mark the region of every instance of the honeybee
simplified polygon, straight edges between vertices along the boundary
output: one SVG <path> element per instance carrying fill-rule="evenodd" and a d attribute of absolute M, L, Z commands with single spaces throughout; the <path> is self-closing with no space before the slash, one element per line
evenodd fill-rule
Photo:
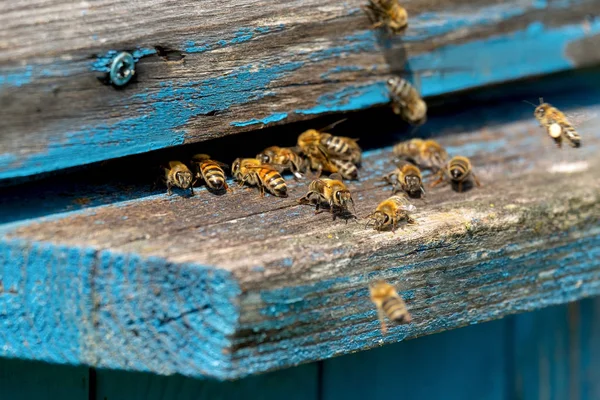
<path fill-rule="evenodd" d="M 373 28 L 378 28 L 384 26 L 389 33 L 394 34 L 400 34 L 404 32 L 408 26 L 408 15 L 406 10 L 399 4 L 398 0 L 369 0 L 368 4 L 362 7 L 373 25 Z"/>
<path fill-rule="evenodd" d="M 436 170 L 441 168 L 445 165 L 448 158 L 448 155 L 445 149 L 436 141 L 431 139 L 425 140 L 416 138 L 410 140 L 398 143 L 393 148 L 393 153 L 400 158 L 406 158 L 414 161 L 418 165 L 423 168 L 434 169 Z"/>
<path fill-rule="evenodd" d="M 297 179 L 304 178 L 302 173 L 306 168 L 306 164 L 304 159 L 297 153 L 293 149 L 289 148 L 274 146 L 272 146 L 267 148 L 257 155 L 256 158 L 265 164 L 270 164 L 283 169 L 281 170 L 289 170 Z"/>
<path fill-rule="evenodd" d="M 399 165 L 397 169 L 383 177 L 385 181 L 393 185 L 393 192 L 395 193 L 401 190 L 405 191 L 410 197 L 419 197 L 425 193 L 424 187 L 423 186 L 421 173 L 419 168 L 411 163 L 406 162 L 400 165 Z"/>
<path fill-rule="evenodd" d="M 251 185 L 256 186 L 260 189 L 261 197 L 264 197 L 265 190 L 274 195 L 280 197 L 287 197 L 287 186 L 284 179 L 278 171 L 268 164 L 263 164 L 260 160 L 249 158 L 243 159 L 237 158 L 232 165 L 232 174 L 235 179 L 239 181 L 241 186 L 245 183 Z"/>
<path fill-rule="evenodd" d="M 408 202 L 406 197 L 395 195 L 379 203 L 375 211 L 367 217 L 369 220 L 367 226 L 372 223 L 376 231 L 380 231 L 390 226 L 392 227 L 392 232 L 395 232 L 398 222 L 403 219 L 406 219 L 408 224 L 414 224 L 415 220 L 409 215 L 409 212 L 414 212 L 417 208 Z"/>
<path fill-rule="evenodd" d="M 323 131 L 332 128 L 346 119 L 343 119 L 332 124 L 320 130 L 310 129 L 300 134 L 297 140 L 297 145 L 301 152 L 307 157 L 310 168 L 317 171 L 319 177 L 322 171 L 333 173 L 338 173 L 338 168 L 330 161 L 330 157 L 325 147 L 321 142 L 321 138 L 324 133 Z"/>
<path fill-rule="evenodd" d="M 393 77 L 387 80 L 387 86 L 391 99 L 392 109 L 394 113 L 401 116 L 404 120 L 413 125 L 421 125 L 426 122 L 427 105 L 413 85 L 412 85 L 405 79 L 398 77 Z"/>
<path fill-rule="evenodd" d="M 378 280 L 369 285 L 370 295 L 371 300 L 376 306 L 381 327 L 381 331 L 384 336 L 387 332 L 387 327 L 385 321 L 385 317 L 389 318 L 390 320 L 400 324 L 408 324 L 413 320 L 408 310 L 404 301 L 393 286 L 382 280 Z"/>
<path fill-rule="evenodd" d="M 580 136 L 567 118 L 564 113 L 547 103 L 544 103 L 543 98 L 540 98 L 540 105 L 536 106 L 534 113 L 535 118 L 539 121 L 540 125 L 545 128 L 548 134 L 555 142 L 558 147 L 561 148 L 563 139 L 567 141 L 570 145 L 572 147 L 576 148 L 581 146 L 581 140 Z"/>
<path fill-rule="evenodd" d="M 335 208 L 344 211 L 349 211 L 347 206 L 351 203 L 354 208 L 354 203 L 350 192 L 343 182 L 340 174 L 331 174 L 329 178 L 322 178 L 313 180 L 309 185 L 309 192 L 299 200 L 299 204 L 307 204 L 316 203 L 316 212 L 317 214 L 322 203 L 327 203 L 334 220 L 336 219 Z"/>
<path fill-rule="evenodd" d="M 339 174 L 345 179 L 352 180 L 358 180 L 358 169 L 355 164 L 350 161 L 342 160 L 333 157 L 330 161 L 337 169 Z"/>
<path fill-rule="evenodd" d="M 193 175 L 189 168 L 186 165 L 179 161 L 170 161 L 167 167 L 163 167 L 165 180 L 167 187 L 167 194 L 172 196 L 172 187 L 175 186 L 185 190 L 186 189 L 190 189 L 191 195 L 194 195 L 193 186 Z"/>
<path fill-rule="evenodd" d="M 431 187 L 436 186 L 444 180 L 448 179 L 452 182 L 457 183 L 459 192 L 462 192 L 462 185 L 470 176 L 477 186 L 482 186 L 473 171 L 470 160 L 466 157 L 460 156 L 456 156 L 449 161 L 444 169 L 441 169 L 438 173 L 439 177 L 438 180 L 432 183 Z"/>
<path fill-rule="evenodd" d="M 229 191 L 230 190 L 226 182 L 225 174 L 222 168 L 225 164 L 212 160 L 211 160 L 209 155 L 203 154 L 195 154 L 192 158 L 191 162 L 195 173 L 196 180 L 203 179 L 209 188 L 216 191 L 224 189 Z"/>
<path fill-rule="evenodd" d="M 358 145 L 356 139 L 340 136 L 335 136 L 328 133 L 321 133 L 320 138 L 320 143 L 328 154 L 329 155 L 340 160 L 349 161 L 355 164 L 359 164 L 361 162 L 362 150 Z"/>

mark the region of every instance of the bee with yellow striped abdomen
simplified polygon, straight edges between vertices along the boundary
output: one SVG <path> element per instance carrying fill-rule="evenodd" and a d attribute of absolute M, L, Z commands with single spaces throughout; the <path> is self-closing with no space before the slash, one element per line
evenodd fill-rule
<path fill-rule="evenodd" d="M 393 185 L 393 194 L 401 190 L 402 190 L 412 197 L 421 197 L 425 192 L 422 181 L 422 177 L 420 169 L 416 166 L 406 161 L 404 161 L 392 172 L 384 176 L 383 180 Z"/>
<path fill-rule="evenodd" d="M 163 167 L 164 173 L 164 177 L 166 182 L 167 188 L 167 194 L 172 196 L 172 187 L 178 187 L 182 189 L 190 189 L 191 195 L 194 195 L 193 186 L 193 175 L 189 168 L 183 163 L 179 161 L 170 161 L 167 167 Z"/>
<path fill-rule="evenodd" d="M 303 173 L 306 169 L 307 166 L 305 160 L 297 153 L 293 149 L 284 147 L 272 146 L 267 148 L 257 155 L 256 158 L 265 164 L 271 164 L 277 168 L 281 168 L 281 171 L 289 170 L 297 179 L 304 178 Z"/>
<path fill-rule="evenodd" d="M 261 197 L 264 197 L 265 190 L 278 197 L 287 197 L 287 186 L 285 181 L 279 172 L 270 165 L 262 163 L 260 160 L 251 158 L 243 159 L 237 158 L 232 165 L 232 176 L 239 181 L 242 186 L 245 183 L 260 188 Z"/>
<path fill-rule="evenodd" d="M 349 204 L 355 205 L 350 192 L 342 180 L 341 174 L 333 174 L 328 178 L 322 178 L 313 180 L 309 185 L 309 190 L 306 195 L 299 199 L 300 204 L 316 204 L 316 213 L 318 213 L 320 206 L 324 203 L 328 205 L 334 221 L 336 217 L 336 210 L 347 212 Z"/>
<path fill-rule="evenodd" d="M 458 191 L 462 192 L 464 182 L 471 178 L 477 186 L 481 186 L 480 182 L 472 170 L 472 166 L 470 161 L 467 157 L 457 156 L 451 159 L 447 164 L 445 168 L 441 169 L 438 173 L 439 177 L 438 180 L 432 183 L 431 187 L 435 187 L 440 183 L 444 181 L 449 181 L 457 184 Z"/>
<path fill-rule="evenodd" d="M 191 161 L 195 174 L 195 180 L 202 179 L 210 189 L 217 191 L 224 189 L 229 191 L 230 190 L 226 182 L 226 178 L 225 173 L 222 167 L 226 165 L 225 164 L 212 160 L 207 154 L 197 154 L 192 157 Z"/>
<path fill-rule="evenodd" d="M 408 324 L 413 320 L 408 310 L 404 301 L 393 286 L 382 280 L 379 280 L 369 285 L 370 295 L 371 301 L 376 305 L 378 316 L 381 326 L 381 331 L 384 336 L 387 332 L 387 327 L 385 321 L 385 317 L 399 324 Z"/>
<path fill-rule="evenodd" d="M 375 230 L 380 231 L 391 226 L 392 232 L 395 232 L 398 222 L 405 218 L 408 224 L 414 224 L 415 220 L 408 214 L 415 211 L 416 207 L 408 202 L 407 198 L 403 195 L 395 195 L 379 203 L 375 211 L 367 217 L 369 220 L 367 226 L 371 224 L 373 225 Z"/>
<path fill-rule="evenodd" d="M 406 10 L 399 4 L 398 0 L 369 0 L 367 5 L 362 7 L 373 25 L 373 28 L 384 27 L 390 34 L 401 34 L 408 28 L 408 15 Z"/>

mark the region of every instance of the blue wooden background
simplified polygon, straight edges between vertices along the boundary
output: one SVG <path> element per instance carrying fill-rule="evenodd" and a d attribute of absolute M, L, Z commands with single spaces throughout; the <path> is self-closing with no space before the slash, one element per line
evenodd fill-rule
<path fill-rule="evenodd" d="M 160 376 L 144 373 L 103 370 L 91 370 L 86 367 L 62 366 L 18 360 L 0 359 L 0 398 L 15 400 L 47 399 L 82 400 L 236 399 L 317 399 L 321 400 L 386 399 L 440 399 L 449 400 L 554 399 L 587 400 L 600 399 L 600 298 L 593 298 L 443 333 L 306 365 L 231 382 L 204 381 L 178 376 Z"/>

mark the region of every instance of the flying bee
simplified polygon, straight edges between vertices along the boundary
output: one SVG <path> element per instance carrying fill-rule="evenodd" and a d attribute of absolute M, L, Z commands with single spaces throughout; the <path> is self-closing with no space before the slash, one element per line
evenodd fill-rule
<path fill-rule="evenodd" d="M 399 166 L 396 170 L 384 176 L 383 180 L 393 185 L 393 194 L 401 190 L 405 191 L 410 197 L 421 197 L 425 192 L 422 181 L 420 169 L 416 166 L 408 162 L 405 162 Z"/>
<path fill-rule="evenodd" d="M 472 166 L 470 160 L 466 157 L 460 156 L 456 156 L 449 161 L 444 169 L 441 169 L 438 173 L 439 177 L 438 180 L 432 183 L 431 187 L 436 186 L 443 181 L 448 179 L 452 182 L 458 184 L 458 191 L 462 193 L 462 187 L 464 182 L 471 177 L 477 186 L 482 186 L 472 170 Z"/>
<path fill-rule="evenodd" d="M 310 129 L 300 134 L 297 140 L 297 145 L 301 152 L 307 157 L 310 168 L 317 171 L 317 176 L 320 176 L 322 171 L 333 173 L 338 172 L 338 168 L 330 161 L 330 156 L 325 146 L 321 142 L 322 135 L 324 134 L 323 130 L 331 129 L 338 124 L 346 120 L 344 119 L 331 124 L 320 130 Z"/>
<path fill-rule="evenodd" d="M 358 180 L 358 169 L 356 165 L 350 161 L 343 160 L 335 158 L 330 159 L 330 161 L 337 169 L 339 174 L 345 179 L 350 180 Z"/>
<path fill-rule="evenodd" d="M 544 127 L 549 135 L 554 141 L 559 148 L 561 148 L 563 139 L 567 141 L 570 145 L 572 147 L 576 148 L 581 146 L 581 140 L 580 136 L 571 123 L 567 118 L 564 113 L 547 103 L 544 103 L 543 98 L 540 98 L 540 104 L 536 107 L 533 103 L 529 103 L 535 106 L 534 115 L 542 127 Z"/>
<path fill-rule="evenodd" d="M 387 332 L 387 327 L 385 321 L 385 317 L 399 324 L 408 324 L 413 320 L 408 310 L 404 301 L 393 286 L 382 280 L 378 280 L 369 285 L 370 295 L 371 301 L 376 305 L 378 316 L 381 326 L 381 331 L 384 336 Z"/>
<path fill-rule="evenodd" d="M 241 186 L 245 183 L 253 186 L 257 186 L 260 189 L 261 197 L 264 197 L 265 190 L 278 197 L 287 197 L 287 186 L 284 179 L 279 172 L 270 165 L 264 164 L 259 160 L 250 158 L 243 159 L 237 158 L 232 165 L 232 176 L 239 181 Z"/>
<path fill-rule="evenodd" d="M 350 192 L 343 182 L 340 174 L 333 174 L 328 178 L 322 178 L 313 180 L 309 185 L 309 190 L 305 196 L 298 200 L 300 204 L 307 204 L 316 203 L 316 213 L 319 213 L 319 209 L 322 203 L 328 204 L 334 220 L 336 219 L 335 208 L 347 212 L 350 203 L 354 208 L 354 203 Z"/>
<path fill-rule="evenodd" d="M 376 231 L 380 231 L 390 226 L 392 227 L 392 232 L 395 232 L 398 222 L 405 218 L 408 224 L 414 224 L 415 220 L 409 215 L 409 212 L 414 212 L 417 208 L 408 202 L 406 197 L 395 195 L 381 202 L 373 213 L 368 216 L 369 222 L 367 222 L 367 226 L 372 223 Z"/>
<path fill-rule="evenodd" d="M 191 161 L 195 174 L 196 180 L 200 179 L 204 180 L 207 186 L 211 189 L 217 191 L 224 189 L 230 191 L 230 190 L 226 182 L 225 174 L 222 167 L 227 166 L 224 164 L 210 159 L 210 156 L 203 154 L 197 154 L 192 157 Z"/>
<path fill-rule="evenodd" d="M 423 168 L 438 170 L 446 164 L 448 157 L 446 150 L 436 141 L 431 139 L 425 140 L 415 138 L 410 140 L 398 143 L 393 148 L 393 152 L 397 157 L 404 158 L 414 161 L 418 165 Z"/>
<path fill-rule="evenodd" d="M 304 177 L 302 173 L 306 168 L 306 162 L 297 152 L 290 148 L 272 146 L 267 148 L 257 155 L 256 158 L 265 164 L 270 164 L 281 169 L 282 173 L 285 170 L 290 170 L 295 177 L 299 179 Z"/>
<path fill-rule="evenodd" d="M 421 125 L 426 122 L 427 105 L 413 85 L 412 85 L 405 79 L 398 77 L 393 77 L 387 80 L 387 87 L 390 95 L 393 112 L 401 117 L 407 122 L 416 126 Z"/>
<path fill-rule="evenodd" d="M 332 135 L 328 133 L 322 133 L 320 136 L 320 143 L 328 154 L 331 157 L 346 161 L 350 161 L 354 164 L 358 164 L 361 162 L 362 150 L 357 143 L 357 139 L 354 139 L 346 137 Z"/>
<path fill-rule="evenodd" d="M 368 4 L 362 7 L 373 25 L 373 28 L 385 27 L 390 34 L 402 34 L 408 26 L 408 15 L 406 10 L 399 4 L 398 0 L 369 0 Z"/>
<path fill-rule="evenodd" d="M 194 195 L 193 186 L 193 175 L 189 168 L 186 165 L 179 161 L 170 161 L 167 167 L 163 167 L 164 173 L 164 177 L 166 182 L 167 188 L 167 194 L 172 196 L 172 187 L 175 186 L 185 190 L 186 189 L 190 189 L 191 195 Z"/>

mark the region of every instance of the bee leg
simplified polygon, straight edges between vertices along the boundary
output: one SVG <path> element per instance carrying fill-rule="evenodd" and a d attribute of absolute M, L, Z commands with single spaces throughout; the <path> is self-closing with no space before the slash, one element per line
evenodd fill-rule
<path fill-rule="evenodd" d="M 481 184 L 479 180 L 476 176 L 475 174 L 471 173 L 471 174 L 476 185 L 479 187 L 481 186 Z"/>
<path fill-rule="evenodd" d="M 459 182 L 458 183 L 458 192 L 461 193 L 462 193 L 463 190 L 462 189 L 463 182 L 461 181 Z"/>
<path fill-rule="evenodd" d="M 377 309 L 379 322 L 380 322 L 382 336 L 387 334 L 387 327 L 385 321 L 385 316 L 381 308 L 379 306 L 378 309 Z"/>
<path fill-rule="evenodd" d="M 190 186 L 190 190 L 191 196 L 194 196 L 194 191 L 193 186 Z"/>
<path fill-rule="evenodd" d="M 430 185 L 431 188 L 432 186 L 432 188 L 438 185 L 442 182 L 443 182 L 444 178 L 442 174 L 437 180 Z"/>
<path fill-rule="evenodd" d="M 224 184 L 223 188 L 228 192 L 233 193 L 233 191 L 225 181 Z"/>
<path fill-rule="evenodd" d="M 265 191 L 264 186 L 260 185 L 259 187 L 260 193 L 260 197 L 263 198 L 264 198 L 265 194 Z"/>
<path fill-rule="evenodd" d="M 172 195 L 172 184 L 169 182 L 167 182 L 167 195 L 170 196 Z"/>

